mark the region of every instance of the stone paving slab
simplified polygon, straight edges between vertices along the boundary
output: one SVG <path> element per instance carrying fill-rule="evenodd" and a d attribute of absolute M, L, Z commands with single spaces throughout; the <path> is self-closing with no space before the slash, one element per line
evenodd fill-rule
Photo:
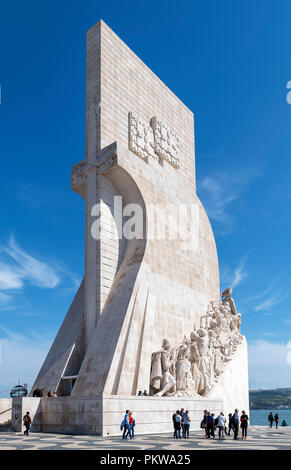
<path fill-rule="evenodd" d="M 189 439 L 173 439 L 173 434 L 135 436 L 135 439 L 124 441 L 119 437 L 104 438 L 99 436 L 69 435 L 41 433 L 32 433 L 28 438 L 22 434 L 11 432 L 0 432 L 0 450 L 108 450 L 185 450 L 203 450 L 207 449 L 218 450 L 222 449 L 241 450 L 291 450 L 291 427 L 279 428 L 278 430 L 260 426 L 250 426 L 248 432 L 248 439 L 235 441 L 231 436 L 224 439 L 204 439 L 202 431 L 195 431 L 190 433 Z"/>

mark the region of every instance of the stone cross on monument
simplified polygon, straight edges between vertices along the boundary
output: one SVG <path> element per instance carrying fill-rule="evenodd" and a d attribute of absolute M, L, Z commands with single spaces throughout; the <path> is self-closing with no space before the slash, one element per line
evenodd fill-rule
<path fill-rule="evenodd" d="M 201 419 L 199 413 L 208 407 L 215 411 L 231 411 L 234 406 L 248 408 L 246 343 L 240 332 L 240 316 L 228 309 L 229 297 L 223 304 L 220 300 L 219 272 L 215 241 L 207 215 L 196 193 L 194 133 L 194 115 L 166 86 L 120 39 L 102 20 L 87 32 L 86 157 L 72 168 L 71 187 L 85 199 L 85 273 L 84 278 L 46 358 L 33 387 L 56 393 L 60 397 L 42 401 L 42 429 L 118 435 L 123 410 L 134 408 L 141 432 L 170 431 L 169 413 L 181 405 L 177 397 L 182 392 L 198 424 Z M 185 234 L 189 225 L 195 228 L 195 239 L 190 238 L 185 249 Z M 151 392 L 151 397 L 137 397 L 138 390 Z M 194 208 L 195 219 L 186 216 L 189 207 Z M 177 219 L 168 213 L 168 208 L 177 209 Z M 187 222 L 176 234 L 177 221 Z M 132 237 L 132 227 L 140 233 Z M 147 413 L 151 413 L 151 425 L 148 420 Z"/>

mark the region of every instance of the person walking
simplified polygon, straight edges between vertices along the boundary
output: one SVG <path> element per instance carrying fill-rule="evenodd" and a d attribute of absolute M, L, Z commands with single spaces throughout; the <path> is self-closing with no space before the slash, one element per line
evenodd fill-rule
<path fill-rule="evenodd" d="M 23 420 L 25 428 L 24 435 L 30 436 L 29 435 L 29 431 L 31 426 L 31 422 L 30 413 L 27 411 L 23 418 Z"/>
<path fill-rule="evenodd" d="M 135 419 L 133 418 L 133 414 L 130 410 L 129 415 L 129 429 L 127 433 L 126 438 L 129 434 L 131 439 L 134 438 Z"/>
<path fill-rule="evenodd" d="M 276 425 L 276 429 L 278 429 L 279 421 L 279 416 L 277 412 L 274 417 L 274 420 Z"/>
<path fill-rule="evenodd" d="M 218 437 L 220 438 L 224 438 L 224 434 L 226 419 L 223 412 L 222 411 L 218 417 L 218 423 L 219 433 Z"/>
<path fill-rule="evenodd" d="M 182 427 L 183 425 L 183 438 L 189 438 L 189 434 L 190 424 L 191 420 L 188 413 L 188 410 L 186 410 L 185 414 L 184 412 Z"/>
<path fill-rule="evenodd" d="M 272 413 L 273 412 L 270 412 L 268 418 L 269 424 L 269 428 L 272 428 L 274 419 L 274 417 Z"/>
<path fill-rule="evenodd" d="M 181 434 L 182 420 L 179 409 L 177 411 L 175 417 L 175 433 L 174 437 L 177 439 L 181 438 Z"/>
<path fill-rule="evenodd" d="M 127 439 L 128 434 L 129 435 L 131 439 L 131 432 L 129 424 L 129 410 L 126 410 L 124 417 L 124 418 L 121 424 L 121 428 L 123 428 L 123 434 L 122 438 L 123 440 Z"/>
<path fill-rule="evenodd" d="M 235 411 L 232 417 L 232 422 L 234 433 L 234 438 L 235 440 L 238 439 L 239 425 L 239 420 L 238 409 L 235 409 Z"/>
<path fill-rule="evenodd" d="M 249 420 L 248 416 L 244 410 L 243 410 L 240 418 L 242 433 L 242 439 L 247 439 L 247 435 L 248 421 Z"/>

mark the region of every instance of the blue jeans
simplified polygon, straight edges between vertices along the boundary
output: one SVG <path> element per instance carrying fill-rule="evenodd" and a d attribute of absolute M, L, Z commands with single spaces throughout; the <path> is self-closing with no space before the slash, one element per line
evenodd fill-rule
<path fill-rule="evenodd" d="M 175 431 L 175 435 L 174 437 L 178 439 L 179 438 L 181 438 L 181 428 L 177 428 L 176 426 Z"/>
<path fill-rule="evenodd" d="M 124 427 L 124 429 L 122 439 L 127 439 L 128 434 L 130 437 L 131 438 L 132 438 L 131 431 L 129 424 L 125 424 Z"/>
<path fill-rule="evenodd" d="M 30 423 L 25 423 L 25 425 L 26 431 L 25 429 L 24 434 L 26 434 L 28 437 L 30 428 Z"/>
<path fill-rule="evenodd" d="M 185 438 L 189 438 L 189 431 L 190 425 L 188 422 L 187 424 L 183 424 L 183 437 Z"/>

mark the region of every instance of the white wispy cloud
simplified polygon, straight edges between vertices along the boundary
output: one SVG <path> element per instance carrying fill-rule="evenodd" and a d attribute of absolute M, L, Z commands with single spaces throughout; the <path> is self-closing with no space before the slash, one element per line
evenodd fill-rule
<path fill-rule="evenodd" d="M 269 296 L 256 306 L 255 306 L 254 310 L 257 311 L 266 311 L 278 304 L 280 303 L 288 297 L 288 293 L 284 295 L 279 292 L 279 293 Z"/>
<path fill-rule="evenodd" d="M 8 264 L 2 262 L 1 264 L 0 262 L 0 289 L 2 290 L 19 289 L 23 287 L 23 281 L 19 268 L 15 269 L 11 268 Z"/>
<path fill-rule="evenodd" d="M 26 280 L 31 284 L 39 287 L 50 288 L 54 288 L 58 285 L 60 280 L 53 268 L 46 262 L 41 261 L 35 257 L 32 256 L 20 248 L 13 237 L 11 236 L 7 246 L 3 247 L 4 252 L 8 254 L 10 258 L 14 260 L 16 264 L 14 271 L 10 271 L 15 275 L 15 279 L 20 279 L 19 287 L 22 287 L 22 283 Z M 11 266 L 7 267 L 11 270 Z M 17 289 L 17 286 L 13 287 Z"/>
<path fill-rule="evenodd" d="M 217 222 L 219 231 L 225 233 L 229 233 L 234 229 L 236 220 L 235 217 L 235 211 L 230 209 L 230 204 L 239 199 L 246 193 L 251 183 L 261 174 L 255 169 L 242 169 L 239 171 L 225 169 L 224 171 L 219 171 L 210 176 L 209 175 L 198 179 L 198 192 L 205 207 L 208 215 L 213 221 Z"/>
<path fill-rule="evenodd" d="M 248 274 L 245 268 L 245 259 L 242 259 L 240 262 L 239 266 L 235 269 L 234 274 L 234 276 L 231 285 L 233 287 L 235 287 L 242 283 L 242 282 L 248 275 Z"/>
<path fill-rule="evenodd" d="M 70 271 L 61 262 L 49 262 L 36 255 L 32 255 L 19 246 L 12 235 L 7 244 L 0 245 L 0 306 L 3 311 L 19 308 L 19 306 L 14 302 L 28 284 L 36 287 L 54 290 L 58 287 L 59 294 L 65 295 L 78 288 L 81 280 L 78 276 Z"/>
<path fill-rule="evenodd" d="M 247 278 L 248 274 L 247 270 L 246 269 L 246 261 L 247 255 L 245 255 L 245 256 L 241 258 L 237 266 L 234 270 L 230 270 L 229 268 L 225 268 L 222 270 L 221 281 L 224 286 L 228 286 L 233 288 L 236 287 L 242 283 L 245 278 Z"/>
<path fill-rule="evenodd" d="M 271 292 L 274 288 L 274 283 L 273 283 L 263 291 L 260 292 L 252 296 L 250 296 L 246 299 L 246 303 L 248 303 L 256 301 L 264 297 Z"/>
<path fill-rule="evenodd" d="M 290 382 L 291 366 L 288 362 L 288 353 L 289 355 L 288 345 L 284 343 L 278 343 L 260 339 L 248 342 L 249 370 L 249 376 L 250 388 L 265 388 L 290 387 Z"/>

